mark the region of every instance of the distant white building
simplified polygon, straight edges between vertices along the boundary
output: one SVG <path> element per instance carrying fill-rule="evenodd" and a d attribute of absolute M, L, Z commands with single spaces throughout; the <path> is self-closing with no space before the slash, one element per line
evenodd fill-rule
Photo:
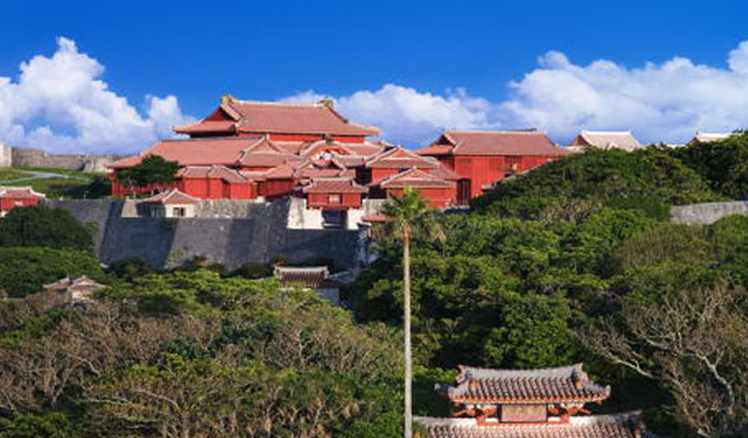
<path fill-rule="evenodd" d="M 709 143 L 723 140 L 727 138 L 733 134 L 727 133 L 713 133 L 697 132 L 693 138 L 686 145 L 694 145 L 698 144 Z"/>
<path fill-rule="evenodd" d="M 177 189 L 170 189 L 149 198 L 142 202 L 150 204 L 150 214 L 152 217 L 169 218 L 184 218 L 195 217 L 195 213 L 196 205 L 202 203 L 201 199 L 182 192 Z"/>
<path fill-rule="evenodd" d="M 582 152 L 590 148 L 605 149 L 620 149 L 628 151 L 633 151 L 643 147 L 630 131 L 592 131 L 582 130 L 566 149 L 572 152 Z"/>

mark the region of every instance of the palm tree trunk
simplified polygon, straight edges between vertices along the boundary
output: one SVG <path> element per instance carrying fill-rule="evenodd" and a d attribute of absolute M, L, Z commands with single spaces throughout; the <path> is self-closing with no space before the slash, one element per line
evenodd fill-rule
<path fill-rule="evenodd" d="M 412 363 L 411 340 L 411 290 L 410 267 L 410 241 L 408 231 L 403 232 L 403 272 L 404 294 L 404 308 L 405 366 L 405 438 L 411 438 L 413 433 L 412 430 Z"/>

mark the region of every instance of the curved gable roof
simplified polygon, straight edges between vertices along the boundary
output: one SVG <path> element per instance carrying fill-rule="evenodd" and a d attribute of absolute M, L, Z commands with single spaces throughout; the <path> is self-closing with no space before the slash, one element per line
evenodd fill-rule
<path fill-rule="evenodd" d="M 454 146 L 451 150 L 452 155 L 484 155 L 503 156 L 508 155 L 531 156 L 556 156 L 567 155 L 566 151 L 553 143 L 543 132 L 533 130 L 525 131 L 445 131 L 443 135 Z M 421 151 L 421 154 L 429 154 L 427 149 Z"/>
<path fill-rule="evenodd" d="M 379 129 L 351 122 L 333 109 L 331 104 L 324 102 L 308 104 L 277 102 L 244 101 L 227 97 L 222 99 L 220 107 L 207 118 L 189 125 L 174 127 L 175 132 L 189 134 L 211 132 L 282 133 L 291 134 L 325 134 L 347 136 L 374 136 L 379 135 Z M 223 120 L 211 120 L 216 117 Z M 217 115 L 218 110 L 223 113 Z"/>

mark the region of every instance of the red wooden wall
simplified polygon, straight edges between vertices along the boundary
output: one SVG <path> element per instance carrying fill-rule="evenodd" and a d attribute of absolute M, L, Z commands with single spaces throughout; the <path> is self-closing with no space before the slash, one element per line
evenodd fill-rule
<path fill-rule="evenodd" d="M 6 212 L 10 210 L 15 207 L 20 207 L 33 206 L 38 204 L 40 200 L 36 198 L 27 198 L 21 199 L 15 198 L 11 199 L 7 198 L 2 198 L 0 201 L 0 211 Z"/>
<path fill-rule="evenodd" d="M 444 165 L 458 173 L 461 177 L 470 180 L 470 197 L 476 197 L 483 193 L 482 187 L 490 184 L 511 174 L 523 172 L 543 164 L 552 159 L 551 157 L 539 156 L 447 156 L 438 158 Z"/>
<path fill-rule="evenodd" d="M 310 208 L 320 208 L 328 210 L 342 210 L 350 208 L 360 208 L 362 204 L 361 198 L 361 194 L 357 193 L 308 193 L 307 198 L 308 202 L 307 206 Z M 339 203 L 330 203 L 330 195 L 339 195 L 341 202 Z"/>
<path fill-rule="evenodd" d="M 456 188 L 415 188 L 422 198 L 428 201 L 428 206 L 432 208 L 444 208 L 453 205 L 457 196 L 456 192 Z M 387 189 L 386 192 L 388 197 L 396 196 L 400 197 L 404 195 L 404 189 Z"/>

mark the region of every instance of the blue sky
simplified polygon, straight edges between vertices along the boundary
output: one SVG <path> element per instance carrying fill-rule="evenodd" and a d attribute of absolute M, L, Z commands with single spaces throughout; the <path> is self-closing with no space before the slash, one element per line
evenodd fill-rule
<path fill-rule="evenodd" d="M 688 131 L 734 129 L 748 125 L 748 120 L 725 116 L 746 108 L 729 96 L 728 89 L 748 94 L 740 77 L 748 75 L 727 61 L 748 37 L 748 1 L 695 2 L 691 1 L 535 1 L 513 2 L 487 1 L 261 1 L 21 1 L 3 3 L 0 19 L 0 140 L 61 150 L 139 150 L 155 137 L 167 135 L 166 123 L 207 115 L 223 92 L 252 100 L 301 99 L 329 95 L 340 101 L 340 108 L 358 121 L 383 125 L 387 139 L 411 145 L 423 143 L 441 128 L 499 129 L 538 126 L 563 143 L 578 129 L 631 129 L 646 141 L 683 141 Z M 90 81 L 101 81 L 118 97 L 124 97 L 137 114 L 126 114 L 113 130 L 125 135 L 128 123 L 139 128 L 132 140 L 90 134 L 93 128 L 105 129 L 106 123 L 86 127 L 82 110 L 30 91 L 22 93 L 29 109 L 23 113 L 7 108 L 18 100 L 2 97 L 2 77 L 12 85 L 22 83 L 19 65 L 39 56 L 51 59 L 60 48 L 59 36 L 74 42 L 73 58 L 85 57 L 100 64 L 87 70 Z M 704 105 L 678 97 L 674 90 L 639 108 L 639 103 L 671 86 L 721 96 Z M 69 94 L 87 110 L 103 112 L 110 120 L 118 104 L 100 106 L 92 86 L 80 85 L 88 97 Z M 596 74 L 601 69 L 588 67 L 603 59 L 621 71 L 614 84 Z M 691 62 L 691 69 L 675 76 L 664 66 L 678 56 Z M 606 101 L 626 116 L 617 118 L 599 107 Z M 150 115 L 155 100 L 166 116 Z M 710 69 L 706 84 L 699 67 Z M 526 80 L 534 72 L 542 84 Z M 652 91 L 635 90 L 654 82 Z M 583 100 L 586 85 L 594 90 Z M 578 85 L 578 93 L 563 95 Z M 65 82 L 63 75 L 48 80 Z M 53 64 L 46 68 L 62 71 Z"/>

